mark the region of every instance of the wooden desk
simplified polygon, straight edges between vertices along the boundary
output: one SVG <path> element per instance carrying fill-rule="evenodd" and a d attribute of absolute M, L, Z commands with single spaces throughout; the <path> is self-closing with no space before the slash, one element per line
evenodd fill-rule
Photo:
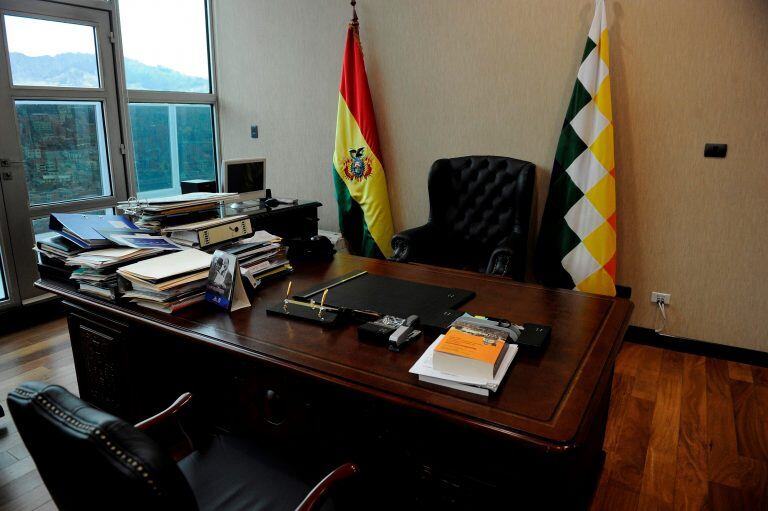
<path fill-rule="evenodd" d="M 81 396 L 130 420 L 148 414 L 180 390 L 191 390 L 234 422 L 280 430 L 282 435 L 319 435 L 337 451 L 399 470 L 422 481 L 432 476 L 438 494 L 448 488 L 457 493 L 452 502 L 482 494 L 510 500 L 509 488 L 519 482 L 524 495 L 538 494 L 537 502 L 586 503 L 603 461 L 602 447 L 614 361 L 630 318 L 632 303 L 626 300 L 551 289 L 473 273 L 338 255 L 331 264 L 300 264 L 291 278 L 296 292 L 357 269 L 418 282 L 475 290 L 477 296 L 461 308 L 471 312 L 554 326 L 549 346 L 542 355 L 530 355 L 521 350 L 498 392 L 486 398 L 423 383 L 407 371 L 432 339 L 422 339 L 399 354 L 357 340 L 354 326 L 331 329 L 266 315 L 264 307 L 282 299 L 287 281 L 276 282 L 260 290 L 251 308 L 228 314 L 203 304 L 169 316 L 127 305 L 118 305 L 76 292 L 71 286 L 49 280 L 38 281 L 37 286 L 63 297 L 70 310 L 70 330 Z"/>

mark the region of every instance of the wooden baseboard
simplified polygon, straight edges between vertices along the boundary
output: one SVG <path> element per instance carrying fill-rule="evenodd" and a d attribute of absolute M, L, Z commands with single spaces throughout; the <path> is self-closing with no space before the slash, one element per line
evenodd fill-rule
<path fill-rule="evenodd" d="M 60 297 L 54 299 L 44 300 L 30 304 L 16 307 L 0 312 L 0 335 L 6 335 L 65 315 L 65 310 L 61 303 Z"/>
<path fill-rule="evenodd" d="M 635 326 L 629 326 L 624 339 L 625 341 L 677 351 L 748 364 L 764 367 L 768 367 L 768 353 L 760 351 L 714 343 L 693 339 L 659 334 L 652 329 Z"/>

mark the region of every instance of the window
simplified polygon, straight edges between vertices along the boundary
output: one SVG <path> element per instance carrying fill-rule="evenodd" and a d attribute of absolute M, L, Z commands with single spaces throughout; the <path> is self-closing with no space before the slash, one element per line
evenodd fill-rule
<path fill-rule="evenodd" d="M 208 4 L 205 0 L 119 0 L 119 7 L 131 130 L 136 192 L 139 197 L 154 197 L 181 193 L 181 182 L 190 179 L 216 180 L 217 168 L 215 117 L 216 98 L 211 77 Z"/>
<path fill-rule="evenodd" d="M 132 122 L 132 134 L 134 149 L 134 156 L 138 189 L 146 194 L 169 189 L 180 189 L 180 181 L 191 179 L 216 180 L 216 171 L 212 106 L 208 105 L 183 104 L 132 103 L 129 110 Z"/>
<path fill-rule="evenodd" d="M 111 184 L 106 148 L 102 104 L 98 101 L 61 101 L 17 100 L 15 104 L 19 135 L 22 151 L 30 206 L 34 206 L 100 197 L 111 196 Z"/>
<path fill-rule="evenodd" d="M 4 17 L 13 86 L 75 87 L 80 88 L 96 88 L 100 87 L 94 26 L 85 25 L 10 15 Z"/>

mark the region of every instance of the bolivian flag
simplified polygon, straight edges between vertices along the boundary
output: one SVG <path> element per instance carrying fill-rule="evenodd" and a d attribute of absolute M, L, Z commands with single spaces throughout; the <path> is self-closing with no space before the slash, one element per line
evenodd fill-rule
<path fill-rule="evenodd" d="M 348 29 L 343 61 L 338 106 L 335 149 L 333 159 L 333 173 L 338 205 L 340 229 L 352 253 L 370 257 L 388 257 L 392 255 L 391 239 L 394 234 L 387 189 L 373 107 L 360 42 L 357 22 L 352 22 Z"/>
<path fill-rule="evenodd" d="M 543 215 L 535 259 L 535 272 L 540 281 L 546 285 L 614 296 L 616 268 L 616 208 L 613 130 L 609 68 L 608 34 L 604 0 L 596 0 L 596 9 L 555 155 L 548 196 Z"/>

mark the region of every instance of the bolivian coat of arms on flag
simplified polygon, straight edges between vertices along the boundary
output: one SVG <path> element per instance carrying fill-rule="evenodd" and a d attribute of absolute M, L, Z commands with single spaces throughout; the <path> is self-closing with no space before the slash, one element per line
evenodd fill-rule
<path fill-rule="evenodd" d="M 388 257 L 392 255 L 391 240 L 394 233 L 386 183 L 373 107 L 360 42 L 356 16 L 348 28 L 342 70 L 338 104 L 335 149 L 333 159 L 333 172 L 339 215 L 340 229 L 351 251 L 356 254 L 372 257 Z"/>

